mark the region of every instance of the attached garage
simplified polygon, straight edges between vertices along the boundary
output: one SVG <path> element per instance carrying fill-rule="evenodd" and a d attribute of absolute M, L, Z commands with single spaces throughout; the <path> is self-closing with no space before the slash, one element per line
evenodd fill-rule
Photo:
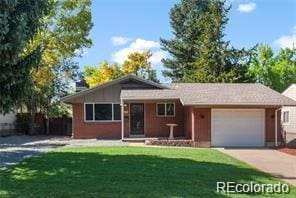
<path fill-rule="evenodd" d="M 265 145 L 265 109 L 212 109 L 211 128 L 211 145 L 214 147 L 261 147 Z"/>

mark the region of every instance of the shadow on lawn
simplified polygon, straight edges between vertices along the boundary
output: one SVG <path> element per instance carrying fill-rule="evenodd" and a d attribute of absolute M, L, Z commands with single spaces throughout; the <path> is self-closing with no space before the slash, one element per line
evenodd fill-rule
<path fill-rule="evenodd" d="M 182 158 L 165 158 L 149 155 L 106 155 L 99 153 L 52 152 L 40 157 L 27 159 L 16 166 L 0 171 L 0 195 L 17 196 L 34 196 L 61 197 L 76 196 L 93 197 L 97 196 L 110 197 L 120 197 L 124 196 L 133 197 L 170 197 L 174 196 L 191 197 L 202 196 L 212 197 L 218 195 L 222 197 L 225 195 L 216 193 L 216 181 L 248 182 L 264 179 L 269 179 L 266 174 L 249 169 L 227 164 L 199 161 Z"/>

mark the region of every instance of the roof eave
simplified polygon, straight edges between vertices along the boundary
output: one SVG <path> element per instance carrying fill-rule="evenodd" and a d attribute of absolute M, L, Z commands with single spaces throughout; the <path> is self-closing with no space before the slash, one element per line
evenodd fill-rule
<path fill-rule="evenodd" d="M 243 103 L 239 104 L 241 103 L 233 104 L 234 103 L 229 104 L 225 103 L 226 104 L 221 104 L 205 103 L 185 103 L 182 105 L 187 106 L 213 106 L 217 107 L 222 106 L 245 106 L 249 107 L 251 106 L 258 107 L 262 106 L 263 107 L 277 107 L 284 106 L 282 107 L 287 106 L 296 106 L 296 104 L 284 104 L 286 105 L 280 104 L 261 104 L 247 103 Z"/>
<path fill-rule="evenodd" d="M 128 75 L 105 83 L 92 88 L 87 89 L 71 95 L 61 98 L 61 101 L 67 103 L 71 104 L 71 101 L 68 100 L 74 99 L 81 96 L 85 95 L 94 91 L 102 89 L 112 85 L 114 85 L 121 82 L 125 80 L 131 79 L 148 84 L 160 89 L 168 89 L 168 87 L 162 85 L 148 80 L 142 79 L 133 75 Z"/>

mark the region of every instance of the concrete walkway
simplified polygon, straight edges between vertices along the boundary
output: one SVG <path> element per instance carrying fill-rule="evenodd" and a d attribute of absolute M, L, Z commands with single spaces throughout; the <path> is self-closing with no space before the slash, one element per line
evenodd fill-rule
<path fill-rule="evenodd" d="M 252 166 L 262 171 L 270 174 L 287 182 L 291 184 L 296 185 L 296 157 L 276 150 L 266 148 L 258 149 L 248 149 L 228 148 L 217 148 L 217 150 L 243 161 Z"/>

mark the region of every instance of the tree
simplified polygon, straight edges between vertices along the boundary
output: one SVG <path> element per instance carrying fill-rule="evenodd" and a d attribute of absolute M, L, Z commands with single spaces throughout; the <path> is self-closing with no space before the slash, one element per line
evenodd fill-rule
<path fill-rule="evenodd" d="M 273 51 L 269 46 L 265 45 L 260 45 L 257 51 L 253 54 L 248 72 L 248 74 L 252 79 L 255 82 L 261 83 L 275 90 L 280 92 L 284 91 L 287 87 L 296 82 L 296 48 L 288 49 L 290 48 L 281 49 L 278 54 L 275 55 Z"/>
<path fill-rule="evenodd" d="M 230 46 L 229 41 L 224 41 L 224 28 L 228 21 L 227 14 L 230 8 L 225 6 L 225 2 L 218 0 L 183 0 L 171 9 L 170 14 L 170 23 L 173 30 L 174 38 L 170 40 L 161 39 L 161 45 L 163 50 L 168 51 L 171 56 L 162 60 L 165 68 L 163 72 L 164 76 L 171 78 L 173 82 L 242 82 L 247 81 L 247 63 L 249 60 L 249 51 L 244 49 L 238 50 Z"/>
<path fill-rule="evenodd" d="M 31 113 L 31 126 L 30 131 L 34 134 L 34 120 L 35 114 L 39 109 L 48 117 L 52 103 L 56 108 L 58 104 L 62 104 L 56 102 L 58 98 L 66 94 L 57 93 L 58 87 L 67 87 L 63 83 L 69 79 L 73 80 L 73 75 L 67 75 L 63 76 L 63 81 L 57 80 L 59 73 L 69 73 L 68 68 L 73 70 L 72 74 L 77 72 L 78 68 L 70 59 L 76 56 L 79 56 L 84 49 L 91 46 L 92 42 L 88 35 L 90 30 L 92 27 L 90 6 L 91 4 L 91 0 L 79 0 L 81 1 L 66 0 L 62 1 L 52 0 L 52 8 L 49 13 L 43 19 L 44 28 L 40 29 L 34 38 L 32 42 L 26 49 L 30 51 L 34 50 L 37 46 L 41 46 L 42 53 L 40 62 L 36 66 L 31 72 L 32 79 L 31 88 L 28 92 L 26 103 L 28 109 Z M 69 91 L 64 88 L 64 92 Z"/>
<path fill-rule="evenodd" d="M 90 66 L 85 66 L 84 70 L 84 78 L 89 86 L 93 87 L 101 84 L 118 78 L 125 75 L 133 74 L 141 78 L 147 79 L 155 82 L 159 82 L 156 75 L 156 71 L 151 68 L 151 63 L 148 61 L 152 54 L 148 51 L 142 53 L 138 52 L 130 53 L 121 68 L 117 63 L 111 64 L 106 61 L 101 62 L 98 67 Z"/>
<path fill-rule="evenodd" d="M 96 86 L 103 83 L 113 80 L 122 76 L 123 74 L 118 64 L 115 64 L 111 65 L 106 61 L 101 62 L 99 66 L 100 67 L 88 66 L 85 67 L 84 78 L 89 86 L 92 87 Z"/>
<path fill-rule="evenodd" d="M 150 51 L 146 51 L 141 53 L 139 52 L 130 53 L 128 56 L 127 60 L 125 60 L 122 66 L 122 70 L 124 74 L 134 74 L 139 77 L 145 79 L 150 80 L 155 82 L 159 82 L 159 81 L 156 76 L 156 71 L 151 68 L 151 64 L 149 61 L 149 59 L 152 55 Z"/>
<path fill-rule="evenodd" d="M 16 105 L 20 105 L 23 101 L 23 97 L 26 93 L 30 85 L 31 79 L 30 72 L 33 66 L 37 65 L 40 61 L 41 55 L 40 46 L 36 45 L 35 49 L 30 51 L 25 50 L 27 46 L 31 43 L 33 38 L 42 26 L 42 17 L 47 14 L 50 9 L 50 4 L 48 0 L 16 0 L 14 1 L 0 0 L 1 7 L 0 22 L 0 73 L 1 71 L 0 80 L 0 113 L 7 113 L 13 109 Z"/>

